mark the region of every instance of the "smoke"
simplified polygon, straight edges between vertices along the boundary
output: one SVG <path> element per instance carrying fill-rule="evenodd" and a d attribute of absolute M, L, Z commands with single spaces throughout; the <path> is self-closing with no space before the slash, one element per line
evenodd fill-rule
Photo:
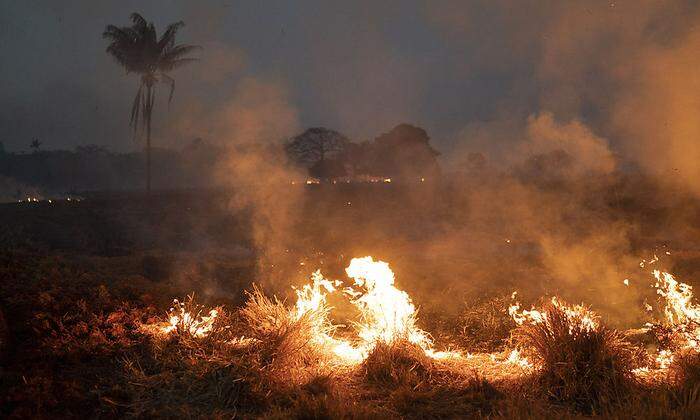
<path fill-rule="evenodd" d="M 609 149 L 607 141 L 597 136 L 586 126 L 576 119 L 564 124 L 558 124 L 550 112 L 545 112 L 528 118 L 527 131 L 527 139 L 523 146 L 523 152 L 528 155 L 544 154 L 561 151 L 575 158 L 572 165 L 573 175 L 580 176 L 588 173 L 603 174 L 610 174 L 615 168 L 616 163 L 612 153 Z"/>
<path fill-rule="evenodd" d="M 227 102 L 213 110 L 206 110 L 203 103 L 197 107 L 203 111 L 185 122 L 184 127 L 193 133 L 206 133 L 207 138 L 214 139 L 225 148 L 226 155 L 221 161 L 220 167 L 216 169 L 216 184 L 232 188 L 233 195 L 230 203 L 231 211 L 248 213 L 254 248 L 257 254 L 258 281 L 270 282 L 276 265 L 281 266 L 292 244 L 294 236 L 291 231 L 301 212 L 300 194 L 302 190 L 291 185 L 291 181 L 302 177 L 295 168 L 288 165 L 281 144 L 282 140 L 299 132 L 300 127 L 297 110 L 290 100 L 288 91 L 281 81 L 248 76 L 239 81 Z"/>
<path fill-rule="evenodd" d="M 649 249 L 647 242 L 640 245 L 641 231 L 652 241 L 642 206 L 662 199 L 657 190 L 637 181 L 649 179 L 700 195 L 700 37 L 694 30 L 700 18 L 697 1 L 620 0 L 613 2 L 479 0 L 469 2 L 439 1 L 413 6 L 320 3 L 279 7 L 272 13 L 263 5 L 189 4 L 171 10 L 154 4 L 142 12 L 159 18 L 158 25 L 184 18 L 183 41 L 203 46 L 199 62 L 181 69 L 175 74 L 178 85 L 171 109 L 156 108 L 155 144 L 163 146 L 199 138 L 225 146 L 225 163 L 215 169 L 216 183 L 232 187 L 231 211 L 248 211 L 262 280 L 321 250 L 338 265 L 344 257 L 372 254 L 396 266 L 399 282 L 410 288 L 431 290 L 420 295 L 446 304 L 454 291 L 481 293 L 488 289 L 546 292 L 593 303 L 624 320 L 627 305 L 639 297 L 621 284 Z M 441 182 L 383 189 L 310 191 L 289 184 L 303 175 L 287 165 L 278 142 L 314 125 L 340 130 L 358 141 L 381 133 L 403 121 L 426 127 L 442 154 L 447 173 Z M 33 12 L 29 5 L 15 15 L 38 16 L 57 31 L 70 27 L 71 45 L 82 45 L 81 19 L 91 23 L 92 54 L 103 59 L 76 88 L 47 89 L 55 79 L 79 73 L 73 64 L 37 85 L 27 75 L 38 70 L 45 77 L 46 62 L 28 60 L 27 50 L 8 69 L 8 80 L 17 75 L 16 97 L 34 97 L 9 105 L 8 127 L 43 127 L 42 139 L 63 126 L 24 116 L 33 103 L 50 104 L 40 110 L 49 120 L 65 120 L 83 133 L 65 130 L 77 139 L 89 133 L 127 138 L 128 106 L 133 86 L 104 54 L 99 34 L 106 23 L 128 22 L 121 6 L 85 8 L 80 1 L 65 14 L 66 24 Z M 70 115 L 58 119 L 56 109 L 72 110 L 93 119 L 90 123 L 103 128 L 87 130 Z M 697 213 L 685 210 L 683 219 L 659 227 L 689 232 L 684 224 Z M 32 46 L 57 49 L 37 33 L 26 33 Z M 84 89 L 80 107 L 60 106 L 57 101 L 69 103 Z M 83 63 L 76 48 L 69 63 Z M 50 55 L 31 53 L 32 60 Z"/>
<path fill-rule="evenodd" d="M 622 148 L 627 155 L 636 156 L 643 168 L 668 184 L 686 187 L 700 197 L 700 166 L 697 161 L 700 154 L 700 122 L 699 118 L 700 104 L 696 93 L 700 90 L 700 77 L 697 71 L 700 59 L 695 52 L 700 48 L 700 35 L 692 33 L 664 48 L 651 48 L 643 53 L 634 69 L 627 69 L 629 87 L 621 92 L 614 106 L 611 125 L 625 141 Z"/>

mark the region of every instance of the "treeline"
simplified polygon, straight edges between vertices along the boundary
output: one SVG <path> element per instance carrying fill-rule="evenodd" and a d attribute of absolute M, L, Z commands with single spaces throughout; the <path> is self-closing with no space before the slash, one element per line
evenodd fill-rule
<path fill-rule="evenodd" d="M 2 195 L 6 197 L 16 195 L 22 196 L 28 188 L 48 193 L 60 194 L 99 190 L 126 190 L 143 188 L 145 173 L 145 152 L 116 153 L 99 146 L 88 145 L 77 147 L 74 151 L 60 150 L 45 151 L 36 149 L 30 153 L 14 153 L 0 152 L 0 176 L 4 178 Z M 214 167 L 222 155 L 221 148 L 198 139 L 179 150 L 157 148 L 153 150 L 154 185 L 160 188 L 191 188 L 207 186 L 211 183 Z"/>
<path fill-rule="evenodd" d="M 266 146 L 250 145 L 229 148 L 197 139 L 180 149 L 153 148 L 152 152 L 153 186 L 160 189 L 215 187 L 228 158 L 273 149 L 285 157 L 289 165 L 296 166 L 311 177 L 326 181 L 338 178 L 361 179 L 368 177 L 385 177 L 410 180 L 436 176 L 439 172 L 438 153 L 430 144 L 430 138 L 425 130 L 408 124 L 401 124 L 370 141 L 354 142 L 339 132 L 325 128 L 311 128 L 289 139 Z M 35 139 L 30 145 L 31 153 L 9 153 L 0 148 L 0 193 L 5 199 L 24 198 L 28 189 L 56 194 L 103 190 L 130 190 L 143 188 L 146 173 L 145 152 L 116 153 L 95 145 L 80 146 L 73 150 L 41 150 L 41 142 Z"/>
<path fill-rule="evenodd" d="M 385 177 L 403 180 L 411 180 L 437 176 L 439 172 L 437 157 L 439 153 L 430 145 L 430 138 L 424 129 L 407 124 L 400 124 L 389 131 L 380 135 L 371 141 L 353 142 L 341 133 L 321 127 L 309 129 L 286 142 L 285 151 L 292 162 L 307 169 L 310 176 L 323 180 L 345 177 L 354 178 L 366 176 L 373 177 Z"/>

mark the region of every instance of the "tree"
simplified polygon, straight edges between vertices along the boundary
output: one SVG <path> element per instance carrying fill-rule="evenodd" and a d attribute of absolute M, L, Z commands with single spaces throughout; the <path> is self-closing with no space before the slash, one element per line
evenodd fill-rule
<path fill-rule="evenodd" d="M 34 138 L 30 144 L 30 148 L 33 149 L 34 152 L 38 152 L 42 143 L 40 142 L 38 138 Z"/>
<path fill-rule="evenodd" d="M 103 38 L 110 42 L 106 50 L 108 54 L 112 55 L 119 64 L 125 68 L 127 73 L 137 73 L 140 77 L 140 83 L 131 109 L 130 122 L 136 136 L 139 127 L 146 132 L 146 142 L 147 192 L 151 191 L 151 127 L 152 113 L 155 100 L 155 84 L 161 82 L 169 85 L 170 89 L 168 103 L 172 100 L 175 87 L 175 80 L 167 74 L 172 70 L 197 59 L 186 56 L 199 47 L 190 45 L 175 44 L 175 38 L 178 30 L 184 26 L 184 22 L 180 21 L 168 25 L 164 33 L 158 38 L 154 24 L 145 20 L 139 13 L 132 13 L 131 18 L 133 25 L 122 27 L 108 25 L 103 33 Z"/>
<path fill-rule="evenodd" d="M 302 133 L 289 140 L 285 145 L 285 150 L 290 159 L 294 162 L 308 168 L 311 175 L 323 179 L 327 179 L 344 175 L 343 163 L 339 158 L 343 153 L 350 143 L 349 139 L 340 133 L 336 131 L 321 127 L 317 127 L 308 129 Z"/>
<path fill-rule="evenodd" d="M 439 169 L 437 158 L 439 154 L 430 144 L 430 138 L 424 129 L 408 124 L 400 124 L 388 132 L 382 134 L 375 139 L 372 145 L 372 171 L 376 175 L 405 178 L 412 178 L 431 177 L 436 175 Z"/>

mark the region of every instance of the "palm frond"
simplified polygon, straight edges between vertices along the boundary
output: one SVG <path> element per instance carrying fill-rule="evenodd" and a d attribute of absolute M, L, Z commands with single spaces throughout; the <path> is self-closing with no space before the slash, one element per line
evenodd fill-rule
<path fill-rule="evenodd" d="M 201 50 L 201 46 L 180 44 L 171 47 L 164 51 L 161 57 L 161 61 L 171 61 L 183 58 L 190 53 L 197 50 Z"/>
<path fill-rule="evenodd" d="M 132 28 L 128 27 L 118 27 L 114 25 L 108 25 L 102 35 L 104 39 L 107 39 L 113 42 L 125 44 L 131 42 L 135 39 L 135 33 Z"/>
<path fill-rule="evenodd" d="M 174 45 L 175 37 L 179 29 L 185 25 L 183 21 L 179 21 L 169 25 L 164 32 L 158 42 L 159 50 L 163 52 L 166 48 L 170 48 Z"/>
<path fill-rule="evenodd" d="M 149 23 L 146 28 L 144 32 L 144 39 L 151 50 L 152 48 L 152 52 L 155 53 L 159 51 L 158 46 L 158 42 L 157 35 L 155 27 L 153 23 Z"/>
<path fill-rule="evenodd" d="M 131 19 L 133 23 L 135 28 L 142 28 L 147 27 L 148 23 L 145 18 L 138 13 L 135 12 L 130 15 L 130 19 Z"/>

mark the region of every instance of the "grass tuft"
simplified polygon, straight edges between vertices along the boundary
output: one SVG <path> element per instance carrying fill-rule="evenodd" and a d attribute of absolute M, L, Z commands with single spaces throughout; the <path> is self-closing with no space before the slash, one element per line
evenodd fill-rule
<path fill-rule="evenodd" d="M 252 292 L 248 293 L 248 300 L 239 312 L 245 324 L 248 336 L 254 339 L 254 343 L 251 347 L 250 356 L 254 358 L 258 368 L 267 373 L 269 378 L 275 382 L 300 384 L 309 379 L 310 375 L 316 375 L 322 367 L 326 365 L 328 354 L 324 349 L 322 343 L 318 343 L 318 332 L 328 332 L 331 328 L 328 318 L 328 308 L 322 305 L 315 310 L 311 310 L 299 315 L 275 297 L 271 298 L 265 295 L 258 287 L 254 287 Z"/>
<path fill-rule="evenodd" d="M 614 401 L 619 401 L 631 388 L 635 381 L 632 370 L 639 365 L 640 351 L 629 343 L 620 332 L 600 324 L 596 316 L 587 307 L 571 306 L 560 301 L 553 301 L 545 304 L 540 311 L 544 316 L 540 322 L 527 322 L 518 327 L 513 334 L 514 341 L 526 351 L 539 369 L 536 377 L 542 389 L 547 396 L 557 402 L 571 404 L 577 409 L 586 412 L 591 412 Z"/>
<path fill-rule="evenodd" d="M 683 389 L 700 388 L 700 353 L 693 350 L 685 350 L 676 353 L 673 361 L 669 367 L 669 372 L 673 383 Z"/>
<path fill-rule="evenodd" d="M 425 353 L 421 347 L 404 339 L 397 339 L 390 343 L 378 342 L 361 365 L 361 369 L 367 381 L 380 386 L 395 386 L 406 385 L 415 387 L 429 380 L 435 368 L 433 362 Z"/>

